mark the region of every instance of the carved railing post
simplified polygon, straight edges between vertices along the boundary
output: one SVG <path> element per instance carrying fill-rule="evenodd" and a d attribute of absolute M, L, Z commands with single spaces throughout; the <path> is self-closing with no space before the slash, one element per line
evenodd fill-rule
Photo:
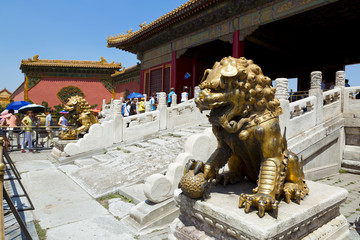
<path fill-rule="evenodd" d="M 159 111 L 160 130 L 162 130 L 166 129 L 167 123 L 167 112 L 166 97 L 166 93 L 164 92 L 160 92 L 158 95 L 158 106 L 157 108 Z"/>
<path fill-rule="evenodd" d="M 176 94 L 172 94 L 171 96 L 172 100 L 171 103 L 171 107 L 178 105 L 177 104 L 177 95 Z"/>
<path fill-rule="evenodd" d="M 120 100 L 114 100 L 113 103 L 112 114 L 112 118 L 114 121 L 114 142 L 117 143 L 121 142 L 123 138 L 123 118 L 121 112 L 122 105 L 122 101 Z"/>
<path fill-rule="evenodd" d="M 103 99 L 102 106 L 102 110 L 104 113 L 105 109 L 106 103 L 105 99 Z"/>
<path fill-rule="evenodd" d="M 345 71 L 338 71 L 336 72 L 335 87 L 345 87 Z"/>
<path fill-rule="evenodd" d="M 345 85 L 345 71 L 337 71 L 336 73 L 335 84 L 335 88 L 340 88 L 341 90 L 341 94 L 340 98 L 341 102 L 341 111 L 343 112 L 345 101 L 344 97 L 345 97 L 344 91 Z"/>
<path fill-rule="evenodd" d="M 276 98 L 280 101 L 280 107 L 282 108 L 283 112 L 279 117 L 281 132 L 284 132 L 284 127 L 289 127 L 288 123 L 290 118 L 290 113 L 288 97 L 288 79 L 286 78 L 277 78 L 275 81 L 275 86 L 276 90 L 275 97 Z"/>
<path fill-rule="evenodd" d="M 314 108 L 316 115 L 316 124 L 320 124 L 321 123 L 323 119 L 322 115 L 323 107 L 323 92 L 321 88 L 322 78 L 322 72 L 320 71 L 315 71 L 311 72 L 311 80 L 310 84 L 311 88 L 309 91 L 309 96 L 315 96 L 316 98 L 316 103 L 314 107 Z"/>

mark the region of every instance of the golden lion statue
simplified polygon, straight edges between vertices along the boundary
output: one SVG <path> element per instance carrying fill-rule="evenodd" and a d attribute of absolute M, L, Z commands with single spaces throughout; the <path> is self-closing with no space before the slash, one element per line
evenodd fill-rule
<path fill-rule="evenodd" d="M 68 99 L 68 101 L 65 106 L 64 110 L 69 112 L 69 116 L 75 120 L 75 127 L 70 127 L 66 130 L 61 132 L 58 139 L 68 140 L 72 140 L 77 138 L 80 133 L 87 132 L 91 125 L 99 122 L 95 117 L 90 106 L 86 100 L 82 97 L 78 96 L 73 96 Z"/>
<path fill-rule="evenodd" d="M 284 196 L 287 203 L 293 198 L 299 203 L 309 191 L 304 179 L 302 164 L 296 155 L 288 150 L 285 135 L 281 135 L 278 117 L 281 113 L 280 102 L 274 97 L 275 89 L 271 87 L 271 79 L 263 75 L 261 68 L 248 59 L 242 58 L 238 59 L 231 57 L 227 57 L 215 63 L 212 70 L 207 69 L 200 84 L 201 92 L 199 97 L 195 101 L 200 110 L 212 110 L 208 116 L 218 143 L 218 147 L 210 157 L 205 164 L 199 161 L 191 160 L 186 164 L 184 175 L 179 184 L 184 194 L 192 198 L 203 197 L 212 180 L 216 178 L 216 183 L 226 184 L 239 182 L 245 177 L 251 181 L 257 182 L 257 187 L 253 190 L 254 194 L 240 194 L 239 207 L 245 206 L 245 213 L 249 212 L 251 206 L 258 207 L 259 216 L 263 217 L 266 211 L 273 211 L 276 218 L 278 213 L 279 196 Z M 219 170 L 227 164 L 230 171 L 219 174 Z"/>

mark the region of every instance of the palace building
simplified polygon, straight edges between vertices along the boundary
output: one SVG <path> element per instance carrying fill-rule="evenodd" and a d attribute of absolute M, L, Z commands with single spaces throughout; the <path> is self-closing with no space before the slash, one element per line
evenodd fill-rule
<path fill-rule="evenodd" d="M 191 0 L 186 3 L 148 24 L 144 23 L 139 25 L 140 29 L 136 31 L 131 31 L 107 38 L 108 47 L 113 47 L 136 54 L 141 63 L 140 78 L 140 92 L 148 93 L 162 91 L 168 92 L 172 86 L 179 95 L 184 86 L 188 86 L 192 97 L 194 87 L 199 84 L 205 69 L 211 68 L 215 61 L 219 61 L 225 56 L 242 57 L 250 58 L 263 69 L 264 74 L 273 79 L 280 77 L 293 78 L 298 78 L 298 90 L 309 90 L 311 71 L 323 71 L 323 78 L 329 83 L 335 81 L 335 71 L 343 70 L 346 64 L 360 63 L 360 53 L 355 32 L 360 22 L 360 5 L 358 1 L 342 0 L 269 0 L 258 1 L 254 0 L 247 1 L 227 0 Z"/>
<path fill-rule="evenodd" d="M 120 97 L 121 93 L 115 91 L 113 79 L 111 75 L 119 73 L 122 68 L 121 63 L 108 62 L 103 58 L 99 61 L 84 61 L 62 60 L 47 60 L 39 59 L 37 55 L 30 59 L 21 61 L 20 69 L 25 75 L 25 81 L 13 92 L 12 97 L 15 101 L 21 100 L 30 101 L 40 105 L 44 101 L 48 102 L 49 106 L 61 104 L 65 104 L 67 100 L 70 96 L 77 95 L 84 96 L 90 105 L 98 104 L 100 107 L 104 98 L 108 103 L 112 98 L 116 98 Z"/>
<path fill-rule="evenodd" d="M 5 88 L 4 89 L 0 91 L 0 105 L 4 107 L 8 105 L 11 101 L 11 92 L 9 91 Z"/>

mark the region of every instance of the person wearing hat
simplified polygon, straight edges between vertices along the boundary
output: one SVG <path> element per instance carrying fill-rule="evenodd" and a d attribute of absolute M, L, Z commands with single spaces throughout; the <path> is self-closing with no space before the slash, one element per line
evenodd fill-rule
<path fill-rule="evenodd" d="M 67 129 L 68 123 L 68 121 L 64 115 L 66 115 L 67 117 L 68 112 L 63 111 L 59 112 L 63 115 L 59 118 L 58 125 L 60 126 L 59 130 L 63 131 Z"/>
<path fill-rule="evenodd" d="M 21 123 L 25 126 L 24 129 L 24 139 L 21 148 L 21 152 L 24 153 L 26 152 L 25 149 L 26 144 L 28 144 L 29 150 L 31 152 L 33 151 L 32 146 L 32 140 L 31 131 L 32 123 L 32 119 L 31 119 L 33 114 L 32 111 L 27 111 L 26 116 L 22 119 Z"/>
<path fill-rule="evenodd" d="M 15 134 L 17 141 L 17 149 L 21 149 L 20 140 L 20 129 L 18 126 L 19 119 L 18 118 L 15 114 L 15 113 L 14 109 L 9 109 L 7 113 L 12 115 L 7 119 L 7 123 L 10 128 L 9 129 L 9 134 L 10 136 L 14 136 Z"/>
<path fill-rule="evenodd" d="M 174 89 L 175 88 L 171 88 L 170 91 L 170 93 L 168 95 L 168 107 L 170 107 L 172 103 L 172 95 L 175 94 Z"/>
<path fill-rule="evenodd" d="M 144 113 L 145 111 L 145 99 L 143 98 L 142 97 L 138 104 L 138 109 L 139 113 Z"/>

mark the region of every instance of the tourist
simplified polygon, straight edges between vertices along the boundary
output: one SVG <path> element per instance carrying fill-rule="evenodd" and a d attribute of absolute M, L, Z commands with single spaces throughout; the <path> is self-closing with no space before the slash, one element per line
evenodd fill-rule
<path fill-rule="evenodd" d="M 175 94 L 174 89 L 173 87 L 172 89 L 171 87 L 170 92 L 168 95 L 168 107 L 171 107 L 172 101 L 172 95 Z"/>
<path fill-rule="evenodd" d="M 6 127 L 4 128 L 0 128 L 0 137 L 4 138 L 3 139 L 4 146 L 7 151 L 9 150 L 9 146 L 10 144 L 8 139 L 7 120 L 7 119 L 9 115 L 7 114 L 3 115 L 2 114 L 2 118 L 0 124 L 1 127 Z"/>
<path fill-rule="evenodd" d="M 321 88 L 322 90 L 326 90 L 326 84 L 324 78 L 321 83 Z"/>
<path fill-rule="evenodd" d="M 186 86 L 185 85 L 184 90 L 181 94 L 181 103 L 187 101 L 188 99 L 189 94 L 188 93 L 188 87 Z"/>
<path fill-rule="evenodd" d="M 66 117 L 64 116 L 67 116 L 68 113 L 66 112 L 59 112 L 63 115 L 59 118 L 58 125 L 60 126 L 59 130 L 61 131 L 65 131 L 66 130 L 68 125 L 68 121 Z"/>
<path fill-rule="evenodd" d="M 145 102 L 144 98 L 141 98 L 141 102 L 140 100 L 138 108 L 139 112 L 140 113 L 144 113 L 145 111 Z"/>
<path fill-rule="evenodd" d="M 7 136 L 9 141 L 12 136 L 16 135 L 17 143 L 17 148 L 20 149 L 20 129 L 16 126 L 18 126 L 18 118 L 15 114 L 15 112 L 13 109 L 9 109 L 8 112 L 8 116 L 5 120 L 4 124 L 8 127 L 8 136 Z M 10 148 L 10 145 L 9 146 Z"/>
<path fill-rule="evenodd" d="M 33 113 L 32 120 L 31 118 L 32 122 L 32 127 L 31 132 L 33 144 L 31 145 L 36 146 L 38 145 L 38 126 L 40 125 L 40 121 L 38 117 L 37 118 L 37 113 Z"/>
<path fill-rule="evenodd" d="M 50 147 L 53 147 L 53 129 L 52 131 L 53 122 L 52 115 L 54 111 L 55 110 L 51 109 L 50 110 L 47 116 L 46 115 L 45 127 L 47 132 L 47 136 L 44 139 L 42 145 L 47 142 L 49 141 L 50 143 Z"/>
<path fill-rule="evenodd" d="M 152 98 L 151 96 L 150 103 L 151 111 L 155 111 L 157 106 L 156 99 L 156 93 L 152 93 Z"/>
<path fill-rule="evenodd" d="M 21 148 L 21 152 L 24 153 L 26 152 L 25 149 L 26 144 L 28 144 L 29 150 L 30 152 L 34 151 L 32 149 L 32 143 L 31 130 L 32 122 L 31 118 L 33 113 L 31 112 L 33 111 L 27 111 L 26 116 L 22 119 L 21 123 L 25 126 L 24 131 L 24 139 Z"/>
<path fill-rule="evenodd" d="M 124 110 L 124 117 L 126 117 L 130 116 L 130 113 L 131 103 L 132 102 L 128 101 L 123 105 L 125 105 Z"/>
<path fill-rule="evenodd" d="M 130 111 L 129 115 L 131 116 L 132 115 L 136 115 L 137 113 L 137 109 L 136 111 L 137 105 L 137 98 L 133 98 L 131 104 Z"/>
<path fill-rule="evenodd" d="M 127 103 L 131 100 L 128 99 L 127 99 L 123 100 L 122 108 L 121 113 L 125 118 L 125 110 L 127 106 Z M 127 115 L 128 117 L 128 114 Z"/>
<path fill-rule="evenodd" d="M 350 87 L 349 82 L 349 80 L 347 79 L 345 79 L 345 87 Z"/>

